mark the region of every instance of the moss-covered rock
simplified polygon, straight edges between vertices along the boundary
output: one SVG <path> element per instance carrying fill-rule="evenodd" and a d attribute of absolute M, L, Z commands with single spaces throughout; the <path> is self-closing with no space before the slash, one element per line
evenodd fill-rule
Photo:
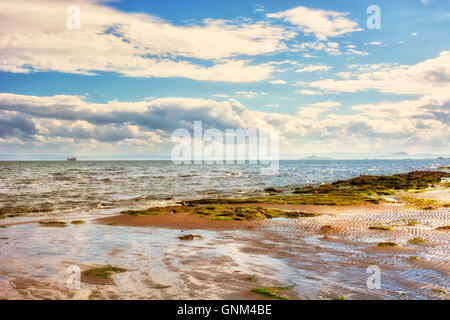
<path fill-rule="evenodd" d="M 376 246 L 381 247 L 399 247 L 399 245 L 393 242 L 381 242 Z"/>
<path fill-rule="evenodd" d="M 112 275 L 116 273 L 122 273 L 127 271 L 127 269 L 113 266 L 105 266 L 107 267 L 103 267 L 91 269 L 83 271 L 83 275 L 88 276 L 93 276 L 105 278 L 108 278 Z"/>
<path fill-rule="evenodd" d="M 408 243 L 413 244 L 421 244 L 426 242 L 426 239 L 418 237 L 408 240 Z"/>
<path fill-rule="evenodd" d="M 427 188 L 433 185 L 440 183 L 442 177 L 449 177 L 450 173 L 448 173 L 437 171 L 412 171 L 412 172 L 393 175 L 391 176 L 382 176 L 362 175 L 358 177 L 346 180 L 337 181 L 332 184 L 335 186 L 342 186 L 346 185 L 351 186 L 367 186 L 373 188 L 377 188 L 399 190 L 420 189 Z"/>
<path fill-rule="evenodd" d="M 86 270 L 81 273 L 81 281 L 87 283 L 95 285 L 113 285 L 114 283 L 113 279 L 111 278 L 114 274 L 126 272 L 127 269 L 109 265 L 108 266 L 90 269 Z"/>
<path fill-rule="evenodd" d="M 325 235 L 328 234 L 332 233 L 338 230 L 336 229 L 338 228 L 333 227 L 329 225 L 325 225 L 320 228 L 320 233 L 325 234 Z"/>
<path fill-rule="evenodd" d="M 70 224 L 78 225 L 86 223 L 86 221 L 80 220 L 75 220 L 70 222 L 72 223 Z"/>
<path fill-rule="evenodd" d="M 317 186 L 308 186 L 295 188 L 291 194 L 275 195 L 245 198 L 226 199 L 222 198 L 185 201 L 186 206 L 192 206 L 204 204 L 232 204 L 255 203 L 278 204 L 319 205 L 354 205 L 366 203 L 379 203 L 388 202 L 382 196 L 395 194 L 396 190 L 421 190 L 440 183 L 442 177 L 450 177 L 450 173 L 435 171 L 413 171 L 413 172 L 388 176 L 379 176 L 363 175 L 350 179 L 337 181 L 331 184 L 324 184 Z"/>
<path fill-rule="evenodd" d="M 38 223 L 42 226 L 57 227 L 63 227 L 67 226 L 67 223 L 62 221 L 52 220 L 50 221 L 41 221 Z"/>
<path fill-rule="evenodd" d="M 370 226 L 369 229 L 372 230 L 380 230 L 385 231 L 392 230 L 393 228 L 389 226 L 375 225 L 377 226 Z"/>
<path fill-rule="evenodd" d="M 448 206 L 448 204 L 437 200 L 431 199 L 423 199 L 411 197 L 402 197 L 402 201 L 406 203 L 408 205 L 407 206 L 415 208 L 421 210 L 433 210 L 441 207 Z"/>
<path fill-rule="evenodd" d="M 266 287 L 250 289 L 252 293 L 260 294 L 271 298 L 279 300 L 287 300 L 287 298 L 281 295 L 280 296 L 280 292 L 292 289 L 295 286 L 288 286 L 284 287 Z"/>
<path fill-rule="evenodd" d="M 130 210 L 122 211 L 121 214 L 126 214 L 132 216 L 149 216 L 162 214 L 171 212 L 174 210 L 182 208 L 180 207 L 182 206 L 177 206 L 175 207 L 154 207 L 142 210 Z"/>
<path fill-rule="evenodd" d="M 200 235 L 187 234 L 187 235 L 180 236 L 179 239 L 184 241 L 187 240 L 194 240 L 196 238 L 202 238 L 202 236 Z"/>
<path fill-rule="evenodd" d="M 234 207 L 218 206 L 206 206 L 204 207 L 194 207 L 193 212 L 196 215 L 202 217 L 208 217 L 212 220 L 219 221 L 240 221 L 259 220 L 283 217 L 292 218 L 315 216 L 319 214 L 311 213 L 307 213 L 299 211 L 294 211 L 257 207 L 244 207 L 238 206 Z"/>

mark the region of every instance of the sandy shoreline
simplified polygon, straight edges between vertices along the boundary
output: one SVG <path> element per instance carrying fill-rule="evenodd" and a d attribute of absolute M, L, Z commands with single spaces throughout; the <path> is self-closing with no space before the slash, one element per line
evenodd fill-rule
<path fill-rule="evenodd" d="M 281 295 L 289 299 L 449 299 L 450 245 L 448 231 L 436 229 L 449 223 L 450 208 L 444 207 L 423 211 L 399 202 L 390 203 L 333 206 L 327 205 L 265 204 L 259 203 L 221 204 L 225 207 L 259 207 L 316 213 L 321 215 L 292 218 L 280 218 L 250 221 L 213 221 L 206 217 L 195 216 L 188 209 L 148 216 L 135 216 L 124 214 L 86 218 L 85 223 L 71 224 L 71 219 L 61 219 L 67 224 L 52 225 L 31 221 L 9 225 L 0 229 L 0 299 L 267 299 L 251 291 L 256 288 L 283 288 Z M 112 265 L 127 270 L 104 278 L 90 278 L 82 274 L 79 290 L 68 288 L 66 282 L 68 277 L 67 268 L 77 266 L 81 272 Z M 369 290 L 366 283 L 368 266 L 378 266 L 381 271 L 382 287 L 378 290 Z M 431 194 L 448 197 L 449 188 Z M 430 191 L 410 195 L 419 198 L 427 198 Z M 390 230 L 370 230 L 371 226 L 388 226 Z M 397 247 L 379 247 L 378 243 L 396 243 Z M 179 239 L 188 234 L 200 236 L 186 241 Z"/>

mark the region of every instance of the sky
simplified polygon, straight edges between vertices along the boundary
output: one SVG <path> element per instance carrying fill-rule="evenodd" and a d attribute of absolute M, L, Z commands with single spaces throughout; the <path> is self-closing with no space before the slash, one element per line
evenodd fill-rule
<path fill-rule="evenodd" d="M 338 158 L 357 158 L 401 156 L 450 156 L 450 0 L 350 1 L 317 0 L 301 1 L 203 1 L 198 0 L 102 1 L 0 0 L 0 159 L 31 159 L 74 155 L 83 158 L 166 157 L 175 143 L 170 139 L 173 131 L 180 128 L 192 129 L 194 121 L 202 121 L 204 129 L 262 128 L 279 130 L 281 158 L 292 159 L 313 154 Z M 378 6 L 380 12 L 367 9 L 372 5 Z"/>

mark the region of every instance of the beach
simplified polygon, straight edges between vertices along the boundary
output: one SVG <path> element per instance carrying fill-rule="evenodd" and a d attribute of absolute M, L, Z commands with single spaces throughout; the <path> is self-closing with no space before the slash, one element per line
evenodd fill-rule
<path fill-rule="evenodd" d="M 402 177 L 402 183 L 411 181 L 421 189 L 389 191 L 389 195 L 377 185 L 377 197 L 359 193 L 366 185 L 347 188 L 348 181 L 330 185 L 331 191 L 325 189 L 324 185 L 316 185 L 311 193 L 308 186 L 299 187 L 288 195 L 275 189 L 252 197 L 192 199 L 167 206 L 156 205 L 146 209 L 131 209 L 119 212 L 108 212 L 101 215 L 62 215 L 57 218 L 47 215 L 1 219 L 0 299 L 350 299 L 448 299 L 450 266 L 448 186 L 444 181 L 422 188 L 422 182 L 429 180 L 428 173 Z M 380 288 L 369 288 L 367 283 L 374 265 L 380 272 Z M 74 266 L 81 270 L 80 285 L 74 289 L 68 283 Z M 309 202 L 314 199 L 315 204 L 299 204 Z"/>

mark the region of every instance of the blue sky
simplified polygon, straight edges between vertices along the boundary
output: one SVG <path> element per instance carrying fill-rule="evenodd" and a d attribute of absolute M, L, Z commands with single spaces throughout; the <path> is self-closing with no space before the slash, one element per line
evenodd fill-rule
<path fill-rule="evenodd" d="M 206 127 L 229 128 L 271 127 L 280 131 L 282 157 L 291 158 L 311 154 L 320 154 L 338 157 L 363 157 L 405 151 L 412 155 L 448 155 L 450 135 L 448 127 L 450 99 L 450 1 L 379 1 L 381 28 L 369 30 L 366 21 L 370 15 L 366 11 L 373 1 L 58 1 L 41 0 L 13 2 L 0 0 L 0 154 L 5 155 L 45 154 L 110 155 L 137 154 L 168 155 L 172 144 L 170 138 L 171 130 L 181 127 L 190 128 L 190 121 L 202 120 Z M 80 28 L 70 29 L 65 24 L 70 15 L 65 11 L 70 4 L 80 7 Z"/>

